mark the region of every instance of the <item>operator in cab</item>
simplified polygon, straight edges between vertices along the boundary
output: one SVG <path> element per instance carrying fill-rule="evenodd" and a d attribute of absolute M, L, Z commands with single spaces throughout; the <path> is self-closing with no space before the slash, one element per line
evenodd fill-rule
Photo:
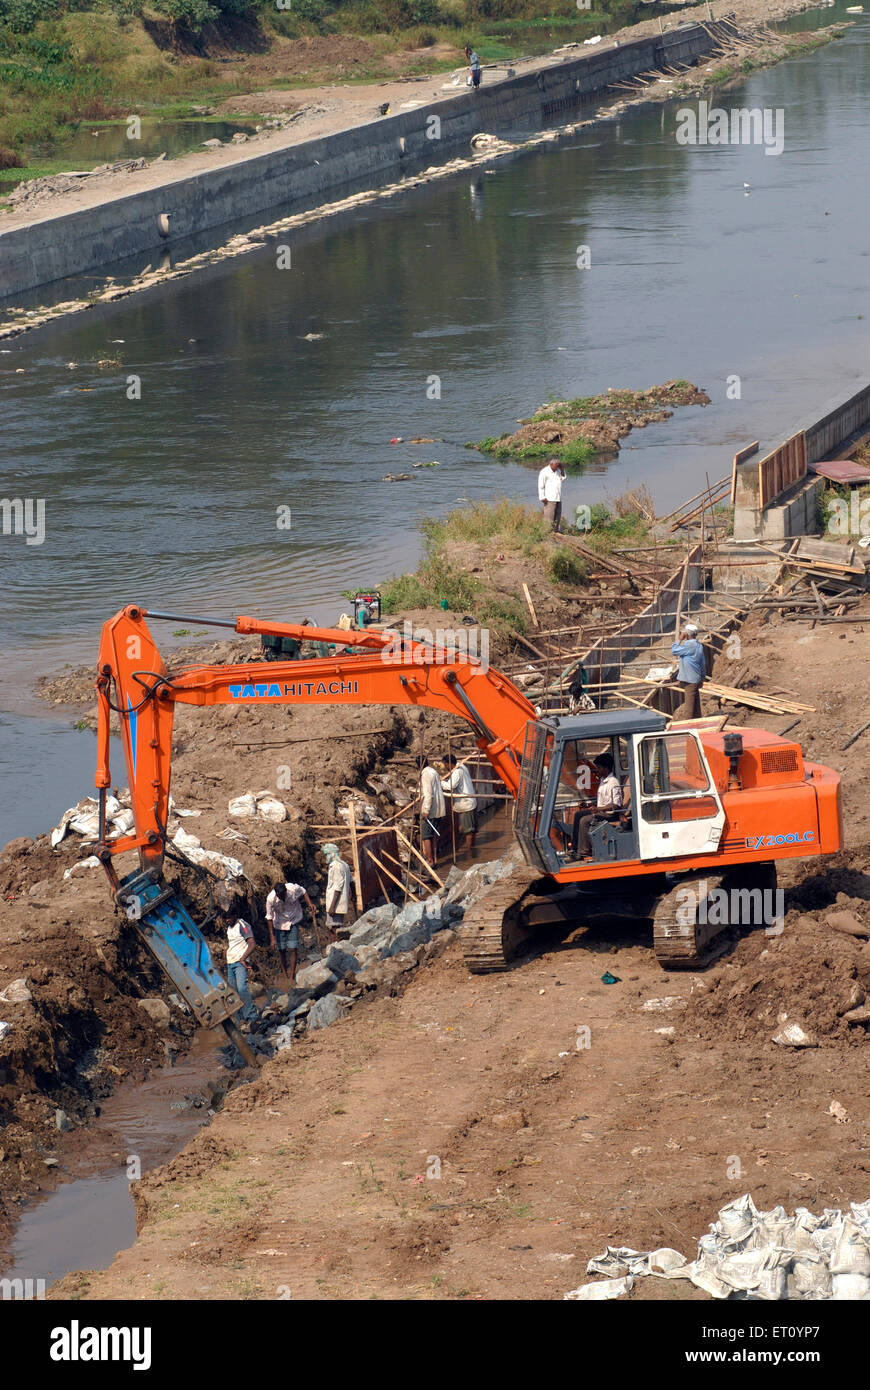
<path fill-rule="evenodd" d="M 619 781 L 614 772 L 614 761 L 611 753 L 601 753 L 592 762 L 599 775 L 595 810 L 580 817 L 575 825 L 576 849 L 576 858 L 580 860 L 589 860 L 593 857 L 589 832 L 594 822 L 601 819 L 611 819 L 615 812 L 621 811 L 623 804 L 622 790 Z"/>

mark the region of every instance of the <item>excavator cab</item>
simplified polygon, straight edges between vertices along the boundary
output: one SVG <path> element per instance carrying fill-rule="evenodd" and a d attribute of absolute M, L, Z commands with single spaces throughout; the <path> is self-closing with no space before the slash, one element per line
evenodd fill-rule
<path fill-rule="evenodd" d="M 697 732 L 684 728 L 669 728 L 666 717 L 652 710 L 599 712 L 574 718 L 530 721 L 527 727 L 514 829 L 527 863 L 550 875 L 581 862 L 579 846 L 584 830 L 591 850 L 591 865 L 673 858 L 688 854 L 713 853 L 718 847 L 726 817 Z M 621 807 L 601 809 L 596 806 L 601 770 L 596 761 L 603 753 L 609 756 L 620 790 Z"/>

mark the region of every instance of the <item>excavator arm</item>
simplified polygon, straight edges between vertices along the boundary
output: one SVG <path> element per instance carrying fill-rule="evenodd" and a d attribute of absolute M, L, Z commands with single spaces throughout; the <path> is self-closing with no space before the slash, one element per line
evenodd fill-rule
<path fill-rule="evenodd" d="M 111 711 L 118 713 L 134 818 L 134 833 L 107 844 L 101 815 L 98 853 L 111 878 L 111 857 L 128 850 L 138 849 L 142 869 L 160 870 L 165 848 L 171 774 L 172 732 L 175 706 L 355 704 L 409 705 L 441 710 L 462 718 L 473 727 L 478 745 L 513 796 L 517 794 L 526 724 L 535 717 L 535 709 L 507 678 L 472 658 L 454 656 L 448 649 L 403 640 L 399 634 L 376 631 L 351 632 L 291 624 L 268 623 L 240 615 L 231 625 L 239 634 L 267 634 L 355 647 L 358 652 L 308 660 L 191 666 L 169 673 L 146 623 L 146 610 L 130 606 L 103 625 L 98 674 L 98 766 L 96 779 L 101 805 L 112 780 L 109 761 Z"/>
<path fill-rule="evenodd" d="M 102 631 L 97 676 L 99 832 L 95 851 L 108 876 L 117 902 L 138 930 L 143 941 L 187 1001 L 201 1025 L 213 1027 L 220 1022 L 249 1063 L 256 1061 L 232 1020 L 242 1002 L 215 968 L 202 933 L 162 877 L 169 815 L 174 706 L 356 704 L 411 705 L 454 713 L 473 727 L 477 744 L 514 797 L 518 791 L 525 731 L 536 710 L 506 677 L 461 654 L 404 639 L 397 633 L 324 629 L 308 625 L 269 623 L 243 616 L 229 622 L 152 612 L 151 617 L 229 627 L 241 634 L 260 634 L 328 642 L 342 649 L 340 654 L 314 660 L 191 666 L 169 672 L 146 623 L 146 610 L 130 605 L 107 622 Z M 112 711 L 118 715 L 134 820 L 132 833 L 109 840 L 106 832 L 105 797 L 111 783 L 110 736 Z M 112 860 L 119 854 L 138 851 L 139 869 L 119 879 Z"/>

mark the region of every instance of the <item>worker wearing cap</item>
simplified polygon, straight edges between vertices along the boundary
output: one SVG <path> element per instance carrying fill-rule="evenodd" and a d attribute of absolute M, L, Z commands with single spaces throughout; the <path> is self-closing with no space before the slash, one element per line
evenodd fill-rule
<path fill-rule="evenodd" d="M 692 623 L 685 623 L 682 629 L 681 640 L 673 644 L 671 650 L 678 659 L 677 681 L 683 692 L 683 702 L 675 713 L 674 719 L 692 719 L 701 718 L 700 687 L 706 676 L 706 660 L 703 647 L 697 639 L 698 627 Z"/>

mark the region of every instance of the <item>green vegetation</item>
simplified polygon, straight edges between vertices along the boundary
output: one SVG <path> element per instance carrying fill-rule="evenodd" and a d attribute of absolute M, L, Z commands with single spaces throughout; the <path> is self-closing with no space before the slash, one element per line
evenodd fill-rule
<path fill-rule="evenodd" d="M 587 463 L 597 455 L 615 455 L 619 449 L 619 441 L 635 427 L 668 418 L 678 406 L 709 404 L 709 395 L 681 378 L 645 390 L 611 389 L 599 394 L 559 400 L 552 397 L 531 416 L 520 420 L 517 431 L 466 445 L 496 457 L 523 460 L 558 458 L 567 469 L 583 472 Z"/>
<path fill-rule="evenodd" d="M 556 582 L 578 584 L 586 578 L 586 566 L 568 546 L 559 546 L 549 556 L 547 566 L 551 578 Z"/>
<path fill-rule="evenodd" d="M 601 502 L 593 504 L 590 510 L 588 527 L 569 526 L 568 532 L 581 536 L 590 549 L 604 554 L 622 545 L 643 544 L 649 535 L 650 524 L 643 512 L 637 509 L 635 499 L 638 494 L 627 493 L 613 500 L 612 508 Z M 642 501 L 648 496 L 645 489 L 639 489 Z"/>
<path fill-rule="evenodd" d="M 423 608 L 442 608 L 472 614 L 481 623 L 497 627 L 501 623 L 522 632 L 527 627 L 527 613 L 519 597 L 506 593 L 462 563 L 462 552 L 472 546 L 476 571 L 498 573 L 499 559 L 536 556 L 551 536 L 550 527 L 540 512 L 506 498 L 492 504 L 480 502 L 454 510 L 442 519 L 426 519 L 422 524 L 425 554 L 418 571 L 389 579 L 380 586 L 384 613 Z M 578 568 L 566 582 L 578 582 L 582 575 Z"/>
<path fill-rule="evenodd" d="M 275 0 L 0 0 L 0 187 L 23 177 L 31 178 L 71 167 L 69 160 L 45 158 L 28 163 L 28 146 L 61 142 L 82 123 L 119 122 L 130 114 L 202 118 L 192 107 L 223 102 L 242 92 L 339 80 L 359 82 L 452 69 L 463 62 L 463 43 L 473 43 L 484 62 L 551 49 L 556 44 L 631 22 L 645 10 L 639 0 L 597 0 L 594 12 L 578 11 L 575 0 L 287 0 L 280 10 Z M 287 43 L 298 37 L 319 40 L 304 67 Z M 334 54 L 322 41 L 333 36 L 343 44 L 359 39 L 359 52 L 349 62 L 343 50 Z M 97 153 L 92 160 L 76 158 L 76 169 L 106 162 Z M 390 58 L 399 51 L 404 56 L 398 65 Z"/>
<path fill-rule="evenodd" d="M 548 443 L 536 443 L 518 446 L 511 445 L 512 436 L 505 435 L 498 438 L 487 439 L 475 444 L 471 443 L 466 446 L 476 448 L 498 458 L 509 458 L 521 460 L 541 459 L 558 457 L 566 468 L 582 471 L 586 465 L 597 453 L 596 447 L 588 441 L 581 439 Z"/>

